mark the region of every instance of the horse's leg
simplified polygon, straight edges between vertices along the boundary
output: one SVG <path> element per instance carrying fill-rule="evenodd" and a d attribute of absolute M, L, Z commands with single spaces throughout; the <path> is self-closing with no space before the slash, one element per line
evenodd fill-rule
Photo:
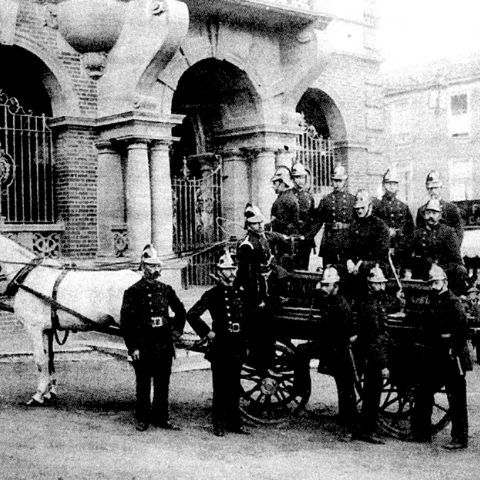
<path fill-rule="evenodd" d="M 37 391 L 27 403 L 28 406 L 44 405 L 45 396 L 50 390 L 50 386 L 49 365 L 47 353 L 44 342 L 45 338 L 44 331 L 43 329 L 27 326 L 26 328 L 32 342 L 34 362 L 36 364 L 39 375 L 38 380 Z"/>
<path fill-rule="evenodd" d="M 49 329 L 44 332 L 44 341 L 46 336 L 47 343 L 48 367 L 49 382 L 48 387 L 48 391 L 44 394 L 44 400 L 55 401 L 57 397 L 56 382 L 55 374 L 54 355 L 54 329 Z"/>

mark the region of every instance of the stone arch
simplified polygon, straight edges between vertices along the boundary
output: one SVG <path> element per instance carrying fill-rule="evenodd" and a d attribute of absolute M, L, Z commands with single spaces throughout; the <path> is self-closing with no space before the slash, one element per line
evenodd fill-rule
<path fill-rule="evenodd" d="M 155 87 L 157 92 L 149 94 L 154 96 L 158 99 L 160 110 L 163 115 L 170 115 L 174 95 L 180 80 L 189 69 L 201 62 L 212 60 L 230 64 L 238 69 L 244 75 L 248 78 L 252 88 L 258 98 L 258 102 L 260 105 L 260 99 L 264 99 L 268 97 L 270 88 L 258 72 L 253 63 L 230 52 L 222 52 L 222 55 L 212 56 L 210 49 L 206 47 L 202 49 L 197 48 L 190 53 L 188 50 L 188 46 L 184 46 L 180 52 L 179 50 L 174 58 L 158 75 L 158 81 Z M 263 119 L 263 107 L 260 114 Z"/>
<path fill-rule="evenodd" d="M 64 67 L 55 57 L 33 42 L 31 40 L 21 36 L 17 36 L 14 45 L 19 48 L 29 53 L 35 57 L 41 62 L 42 66 L 40 74 L 44 86 L 49 96 L 50 95 L 52 115 L 56 117 L 61 116 L 80 116 L 80 111 L 78 97 L 74 89 L 73 82 L 66 72 Z"/>
<path fill-rule="evenodd" d="M 262 108 L 259 94 L 247 73 L 230 62 L 210 57 L 197 62 L 184 71 L 179 79 L 172 97 L 171 106 L 171 113 L 185 115 L 183 123 L 174 130 L 174 137 L 180 137 L 181 141 L 176 145 L 177 151 L 173 153 L 177 160 L 188 155 L 217 151 L 220 147 L 217 137 L 227 131 L 234 131 L 248 125 L 256 124 L 262 116 Z"/>
<path fill-rule="evenodd" d="M 325 137 L 331 138 L 335 142 L 344 142 L 348 139 L 347 128 L 342 111 L 338 104 L 325 90 L 318 88 L 308 88 L 299 100 L 297 104 L 296 111 L 304 114 L 305 119 L 308 124 L 315 126 L 317 133 Z"/>

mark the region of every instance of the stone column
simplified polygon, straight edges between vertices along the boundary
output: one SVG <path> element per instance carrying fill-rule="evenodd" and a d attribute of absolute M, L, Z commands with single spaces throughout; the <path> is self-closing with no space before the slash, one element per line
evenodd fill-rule
<path fill-rule="evenodd" d="M 152 198 L 151 213 L 152 242 L 161 255 L 173 253 L 173 217 L 172 190 L 170 166 L 169 151 L 169 142 L 155 142 L 151 149 L 150 166 L 150 185 Z"/>
<path fill-rule="evenodd" d="M 97 209 L 98 249 L 98 255 L 114 255 L 113 237 L 111 229 L 112 225 L 118 225 L 124 223 L 124 215 L 125 197 L 120 154 L 113 149 L 110 142 L 97 143 L 98 155 Z"/>
<path fill-rule="evenodd" d="M 271 207 L 276 197 L 275 193 L 272 186 L 271 179 L 275 172 L 275 168 L 276 154 L 275 149 L 264 148 L 251 151 L 253 155 L 251 167 L 251 195 L 253 203 L 258 206 L 268 222 L 270 218 Z"/>
<path fill-rule="evenodd" d="M 276 168 L 281 167 L 279 166 L 284 166 L 290 169 L 292 168 L 293 163 L 295 154 L 292 150 L 284 148 L 277 150 L 276 155 L 276 159 L 275 164 Z"/>
<path fill-rule="evenodd" d="M 126 169 L 126 200 L 127 222 L 129 245 L 129 252 L 132 260 L 138 261 L 145 245 L 151 242 L 151 197 L 149 168 L 148 147 L 147 140 L 143 139 L 134 139 L 128 146 L 128 155 Z"/>
<path fill-rule="evenodd" d="M 244 211 L 246 203 L 250 201 L 249 176 L 248 177 L 249 170 L 247 160 L 242 152 L 236 150 L 222 153 L 223 163 L 223 214 L 226 220 L 223 225 L 225 229 L 230 236 L 242 237 L 244 233 L 243 227 L 244 223 Z"/>

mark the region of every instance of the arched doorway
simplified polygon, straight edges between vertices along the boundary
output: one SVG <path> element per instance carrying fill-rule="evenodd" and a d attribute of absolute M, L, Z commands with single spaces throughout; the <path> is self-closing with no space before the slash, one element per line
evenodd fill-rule
<path fill-rule="evenodd" d="M 239 125 L 252 124 L 257 112 L 258 97 L 246 72 L 228 62 L 215 59 L 205 59 L 190 67 L 180 79 L 172 101 L 172 113 L 185 115 L 182 124 L 174 128 L 172 134 L 176 140 L 172 146 L 170 162 L 174 193 L 174 251 L 179 252 L 203 249 L 222 240 L 226 234 L 217 220 L 223 216 L 223 204 L 222 151 L 224 147 L 222 136 L 231 129 L 236 129 Z"/>
<path fill-rule="evenodd" d="M 314 194 L 324 193 L 324 189 L 331 187 L 331 175 L 336 161 L 345 161 L 337 157 L 335 151 L 335 143 L 346 140 L 346 131 L 344 121 L 338 108 L 332 99 L 322 90 L 310 88 L 304 94 L 297 105 L 296 111 L 302 114 L 304 121 L 304 132 L 297 138 L 297 159 L 303 163 L 312 174 L 312 189 Z"/>
<path fill-rule="evenodd" d="M 27 51 L 15 46 L 0 46 L 0 57 L 4 65 L 16 65 L 0 76 L 0 213 L 5 224 L 4 230 L 40 255 L 52 257 L 59 254 L 59 236 L 47 226 L 55 223 L 56 219 L 53 168 L 53 156 L 52 133 L 47 123 L 52 114 L 51 100 L 43 83 L 45 77 L 46 67 L 37 57 Z"/>

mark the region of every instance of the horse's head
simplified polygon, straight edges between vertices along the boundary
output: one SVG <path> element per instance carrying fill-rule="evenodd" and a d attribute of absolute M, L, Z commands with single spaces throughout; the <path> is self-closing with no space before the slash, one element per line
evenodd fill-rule
<path fill-rule="evenodd" d="M 37 256 L 32 252 L 16 242 L 3 235 L 0 235 L 0 293 L 4 292 L 8 284 L 23 267 L 31 262 Z"/>

